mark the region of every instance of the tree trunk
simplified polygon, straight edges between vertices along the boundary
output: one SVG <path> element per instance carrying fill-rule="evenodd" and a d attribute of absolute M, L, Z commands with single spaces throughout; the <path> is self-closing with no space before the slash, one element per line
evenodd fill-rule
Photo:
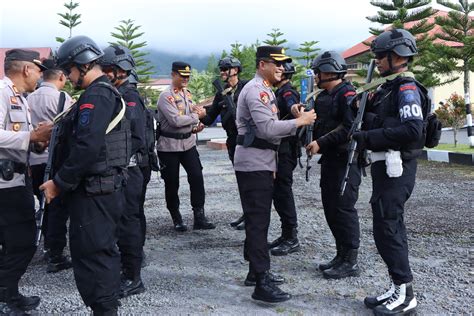
<path fill-rule="evenodd" d="M 453 126 L 453 130 L 454 144 L 455 149 L 457 146 L 457 128 L 454 128 Z"/>
<path fill-rule="evenodd" d="M 468 64 L 468 60 L 464 60 L 464 98 L 466 109 L 466 114 L 467 132 L 468 138 L 470 145 L 471 148 L 474 148 L 474 136 L 472 132 L 472 116 L 471 112 L 470 95 L 470 74 Z"/>

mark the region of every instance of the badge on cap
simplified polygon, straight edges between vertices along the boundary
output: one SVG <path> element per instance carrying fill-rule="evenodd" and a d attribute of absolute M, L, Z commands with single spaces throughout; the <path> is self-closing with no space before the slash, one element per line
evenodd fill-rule
<path fill-rule="evenodd" d="M 18 101 L 16 97 L 15 96 L 11 96 L 10 99 L 10 103 L 14 105 L 17 105 L 18 103 Z"/>
<path fill-rule="evenodd" d="M 265 92 L 261 91 L 263 92 L 260 92 L 260 99 L 262 102 L 262 103 L 266 105 L 269 101 L 269 95 Z"/>
<path fill-rule="evenodd" d="M 186 66 L 185 69 L 185 71 L 189 72 L 190 71 L 190 67 L 188 66 Z"/>
<path fill-rule="evenodd" d="M 14 123 L 12 126 L 12 130 L 16 132 L 19 131 L 20 131 L 21 127 L 21 124 L 19 123 Z"/>

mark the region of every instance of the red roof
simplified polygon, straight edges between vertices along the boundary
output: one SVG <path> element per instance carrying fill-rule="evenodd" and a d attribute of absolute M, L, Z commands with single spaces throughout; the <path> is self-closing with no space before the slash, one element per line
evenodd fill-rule
<path fill-rule="evenodd" d="M 171 85 L 171 81 L 172 82 L 170 78 L 161 78 L 159 79 L 151 80 L 148 85 L 158 86 L 165 85 Z"/>
<path fill-rule="evenodd" d="M 48 47 L 36 47 L 32 48 L 23 48 L 21 49 L 33 50 L 39 52 L 41 60 L 49 58 L 52 54 L 52 49 Z M 5 53 L 12 48 L 0 48 L 0 78 L 4 78 L 4 65 Z"/>
<path fill-rule="evenodd" d="M 346 50 L 342 54 L 343 58 L 349 58 L 369 51 L 370 47 L 364 44 L 364 42 L 371 43 L 376 36 L 372 35 L 364 41 L 357 44 Z M 441 39 L 435 39 L 434 43 L 446 45 L 452 47 L 457 47 L 464 46 L 460 43 L 440 40 Z M 448 12 L 440 10 L 436 13 L 427 19 L 429 23 L 434 23 L 435 16 L 440 16 L 444 17 L 448 15 Z M 442 32 L 439 25 L 435 24 L 432 30 L 429 31 L 428 34 L 431 37 Z M 407 29 L 411 28 L 414 24 L 419 22 L 409 22 L 404 25 Z M 391 26 L 385 28 L 386 31 L 391 28 Z"/>

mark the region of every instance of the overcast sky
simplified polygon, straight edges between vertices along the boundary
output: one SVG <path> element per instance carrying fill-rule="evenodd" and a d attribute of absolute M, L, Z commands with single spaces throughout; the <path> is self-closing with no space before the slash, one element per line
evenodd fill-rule
<path fill-rule="evenodd" d="M 231 43 L 237 42 L 244 44 L 254 43 L 256 39 L 264 40 L 272 28 L 278 28 L 285 33 L 285 38 L 297 45 L 305 41 L 319 40 L 318 48 L 343 50 L 369 37 L 368 26 L 377 26 L 364 17 L 376 14 L 376 7 L 371 6 L 368 0 L 274 0 L 270 1 L 250 0 L 231 1 L 213 0 L 148 0 L 75 0 L 81 4 L 74 12 L 82 14 L 82 23 L 73 30 L 73 35 L 88 35 L 101 46 L 106 46 L 108 41 L 113 40 L 110 34 L 122 19 L 133 19 L 145 34 L 142 39 L 147 41 L 149 47 L 172 52 L 195 54 L 205 54 L 229 49 Z M 68 29 L 58 23 L 60 18 L 57 13 L 67 11 L 63 5 L 67 0 L 3 0 L 0 9 L 0 47 L 59 47 L 55 40 L 55 36 L 68 37 Z"/>

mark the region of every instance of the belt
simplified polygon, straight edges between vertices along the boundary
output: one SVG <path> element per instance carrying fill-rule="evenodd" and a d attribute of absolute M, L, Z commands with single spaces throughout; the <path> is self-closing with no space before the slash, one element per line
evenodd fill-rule
<path fill-rule="evenodd" d="M 263 139 L 255 137 L 253 141 L 248 147 L 252 147 L 260 149 L 269 149 L 275 151 L 279 150 L 278 149 L 278 145 L 273 144 Z M 238 145 L 243 145 L 245 137 L 244 135 L 238 135 L 236 141 Z"/>
<path fill-rule="evenodd" d="M 13 164 L 13 169 L 14 173 L 24 174 L 26 171 L 26 164 L 13 161 L 6 159 L 0 159 L 0 166 L 12 166 Z"/>
<path fill-rule="evenodd" d="M 160 131 L 160 136 L 163 136 L 168 138 L 181 139 L 185 139 L 189 138 L 192 134 L 191 132 L 187 133 L 173 133 L 162 131 Z"/>
<path fill-rule="evenodd" d="M 372 163 L 374 162 L 386 160 L 386 151 L 381 151 L 383 152 L 370 152 L 369 154 L 369 158 Z"/>

